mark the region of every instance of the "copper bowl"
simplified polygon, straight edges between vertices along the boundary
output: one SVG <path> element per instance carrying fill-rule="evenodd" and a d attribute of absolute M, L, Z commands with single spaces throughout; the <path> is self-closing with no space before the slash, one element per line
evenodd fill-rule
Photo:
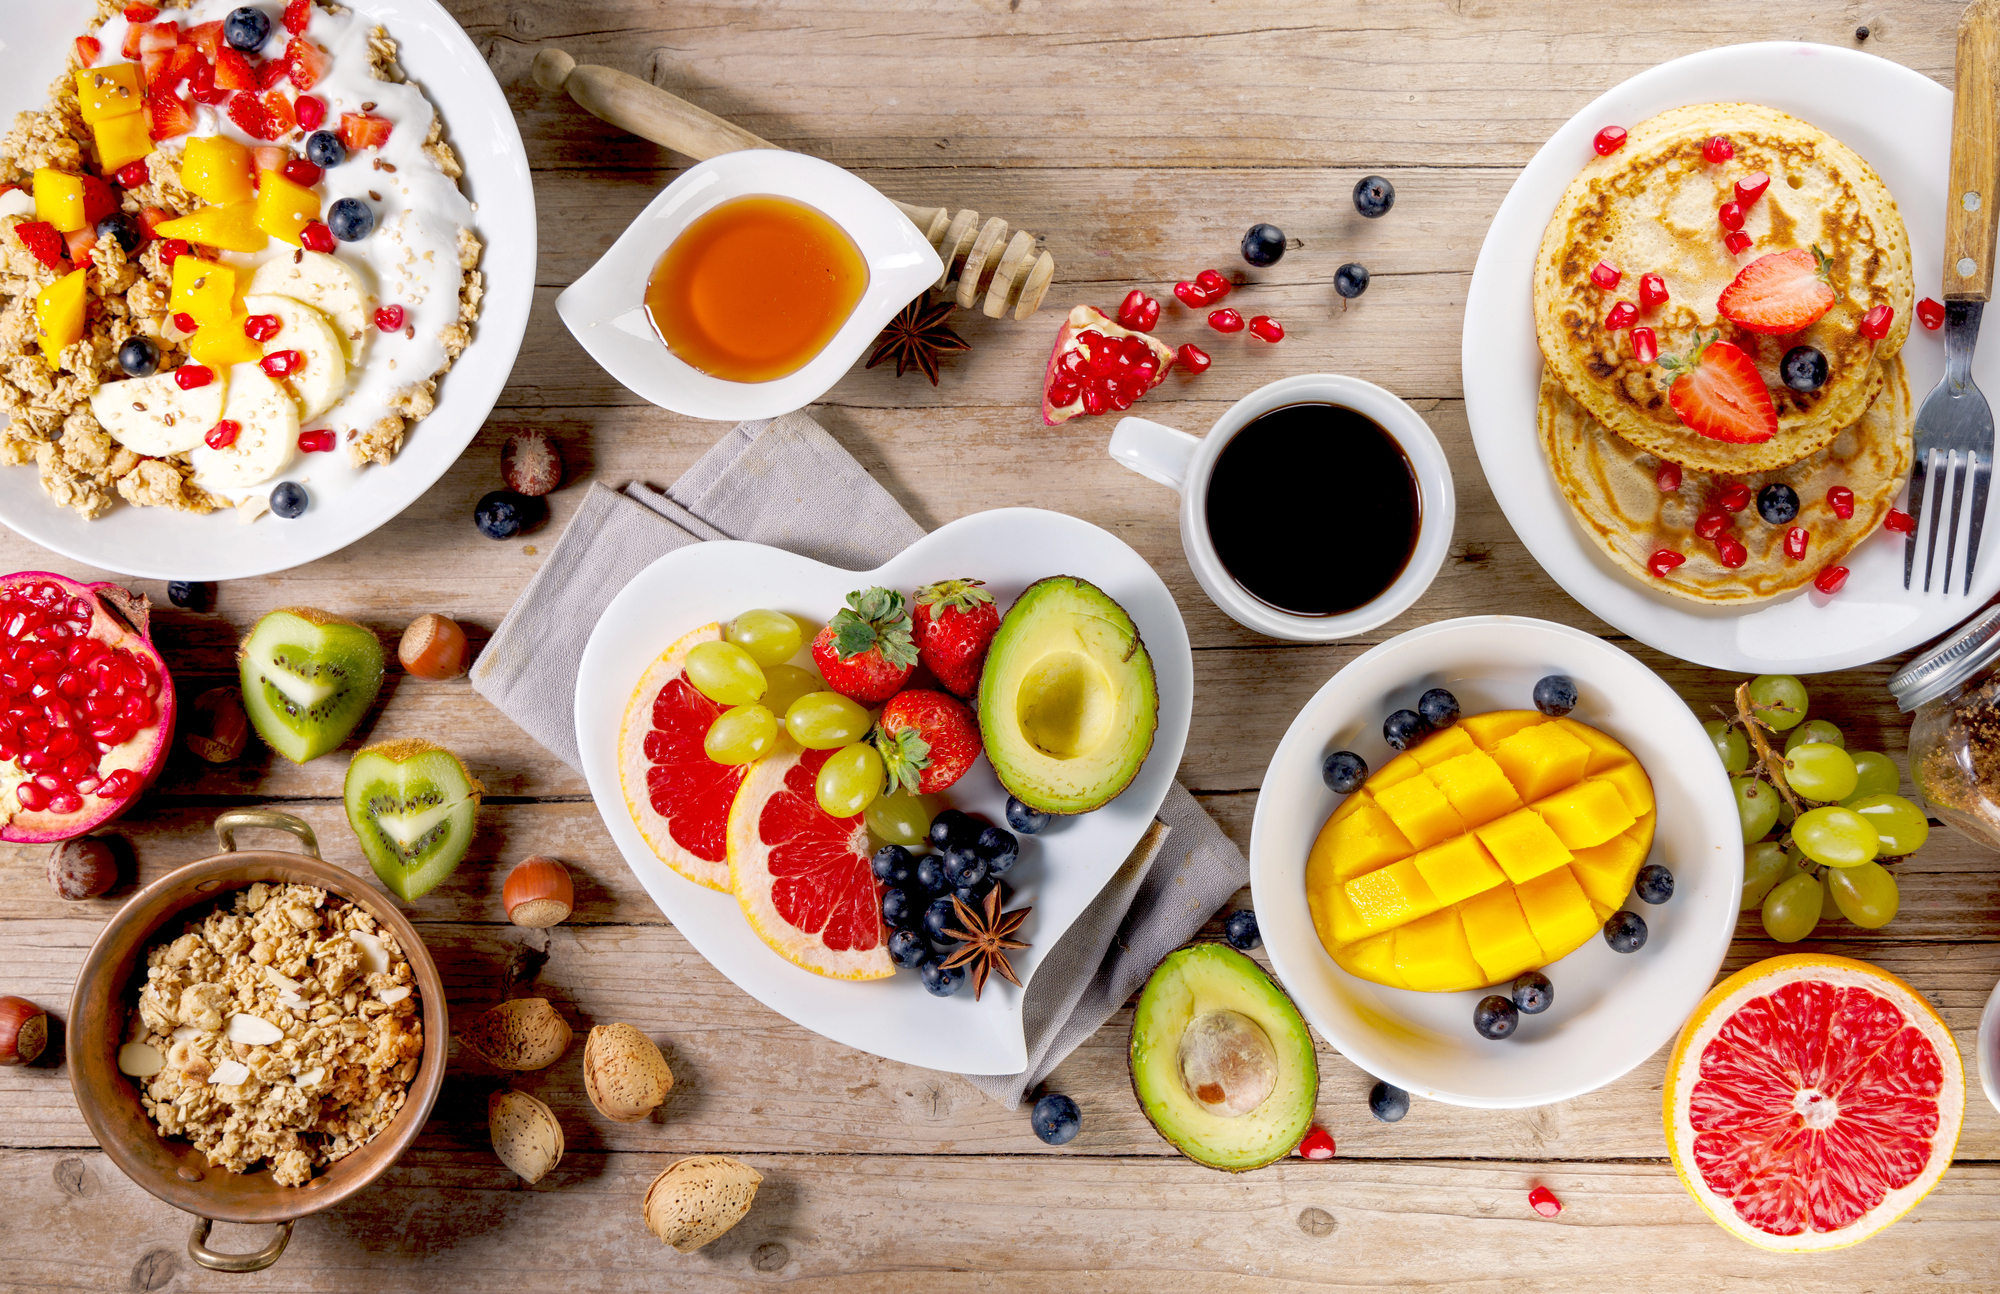
<path fill-rule="evenodd" d="M 412 923 L 388 899 L 351 872 L 320 860 L 311 826 L 294 816 L 267 810 L 234 810 L 221 815 L 214 826 L 222 853 L 177 869 L 136 893 L 105 926 L 79 971 L 68 1018 L 67 1064 L 78 1106 L 105 1155 L 127 1176 L 160 1199 L 197 1217 L 188 1252 L 201 1266 L 226 1271 L 256 1271 L 278 1260 L 297 1219 L 333 1206 L 363 1190 L 389 1169 L 417 1138 L 442 1087 L 447 1056 L 448 1025 L 443 983 Z M 298 1187 L 278 1185 L 265 1171 L 238 1174 L 211 1167 L 205 1156 L 186 1141 L 161 1137 L 141 1106 L 136 1082 L 118 1070 L 117 1056 L 135 1000 L 132 977 L 143 972 L 143 951 L 186 913 L 258 881 L 302 883 L 322 888 L 362 908 L 393 932 L 411 966 L 420 999 L 425 1047 L 402 1109 L 371 1141 Z M 282 1224 L 278 1237 L 256 1254 L 220 1254 L 205 1247 L 212 1220 Z M 234 832 L 249 827 L 280 829 L 298 836 L 308 852 L 236 850 Z"/>

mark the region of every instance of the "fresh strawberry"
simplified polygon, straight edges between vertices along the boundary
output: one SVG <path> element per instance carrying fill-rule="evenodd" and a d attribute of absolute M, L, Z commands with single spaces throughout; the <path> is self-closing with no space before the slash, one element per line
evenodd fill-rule
<path fill-rule="evenodd" d="M 83 228 L 63 234 L 69 260 L 73 268 L 85 268 L 95 263 L 93 250 L 97 237 L 92 229 Z"/>
<path fill-rule="evenodd" d="M 157 141 L 178 137 L 187 133 L 194 125 L 194 118 L 184 103 L 172 94 L 149 95 L 147 100 L 150 113 L 150 137 Z"/>
<path fill-rule="evenodd" d="M 79 65 L 86 68 L 93 66 L 102 53 L 101 42 L 91 36 L 75 37 L 74 44 L 74 52 Z"/>
<path fill-rule="evenodd" d="M 99 177 L 85 174 L 82 178 L 84 205 L 84 219 L 87 225 L 94 228 L 99 221 L 119 209 L 119 200 L 107 183 Z"/>
<path fill-rule="evenodd" d="M 829 688 L 867 706 L 886 701 L 903 687 L 918 663 L 918 652 L 912 636 L 910 613 L 902 593 L 878 587 L 849 593 L 847 603 L 813 641 L 812 656 Z"/>
<path fill-rule="evenodd" d="M 1825 315 L 1839 298 L 1828 282 L 1828 261 L 1816 245 L 1810 252 L 1799 248 L 1763 255 L 1742 269 L 1717 300 L 1718 312 L 1733 322 L 1754 332 L 1783 335 L 1800 331 Z"/>
<path fill-rule="evenodd" d="M 283 58 L 287 66 L 288 75 L 295 88 L 301 92 L 309 90 L 323 77 L 331 61 L 325 51 L 308 41 L 296 37 L 289 42 Z"/>
<path fill-rule="evenodd" d="M 64 238 L 51 223 L 46 221 L 23 222 L 14 227 L 16 237 L 40 262 L 45 268 L 56 270 L 62 269 L 64 261 Z"/>
<path fill-rule="evenodd" d="M 268 90 L 261 96 L 266 118 L 271 124 L 272 138 L 279 138 L 297 128 L 297 119 L 289 98 L 279 90 Z"/>
<path fill-rule="evenodd" d="M 294 35 L 304 33 L 311 22 L 312 0 L 288 0 L 282 19 L 285 30 Z"/>
<path fill-rule="evenodd" d="M 983 580 L 953 579 L 918 588 L 913 616 L 913 634 L 921 661 L 947 690 L 968 699 L 976 693 L 987 650 L 1001 620 L 991 596 L 983 588 Z"/>
<path fill-rule="evenodd" d="M 1716 340 L 1718 334 L 1709 334 L 1686 359 L 1667 357 L 1660 361 L 1663 367 L 1678 373 L 1669 391 L 1670 403 L 1685 425 L 1700 435 L 1728 443 L 1760 443 L 1773 437 L 1778 431 L 1777 416 L 1768 390 L 1751 357 L 1733 344 Z"/>
<path fill-rule="evenodd" d="M 942 692 L 906 688 L 895 695 L 882 710 L 873 740 L 885 763 L 889 785 L 912 794 L 931 794 L 945 790 L 959 780 L 983 751 L 974 715 L 962 702 Z"/>
<path fill-rule="evenodd" d="M 123 15 L 128 22 L 139 23 L 150 22 L 159 16 L 160 10 L 157 6 L 138 3 L 125 5 L 122 11 Z"/>
<path fill-rule="evenodd" d="M 192 45 L 200 50 L 204 57 L 212 61 L 217 58 L 219 50 L 225 47 L 222 36 L 223 21 L 217 20 L 189 27 L 183 34 L 183 43 Z"/>
<path fill-rule="evenodd" d="M 259 174 L 264 171 L 281 171 L 291 157 L 289 150 L 278 145 L 261 145 L 251 149 L 252 158 L 255 169 Z"/>
<path fill-rule="evenodd" d="M 350 153 L 369 147 L 378 147 L 389 139 L 393 124 L 387 119 L 368 114 L 342 113 L 338 132 L 343 144 Z"/>
<path fill-rule="evenodd" d="M 181 31 L 176 21 L 146 23 L 141 29 L 137 51 L 139 55 L 173 49 L 180 44 Z"/>
<path fill-rule="evenodd" d="M 212 105 L 220 105 L 226 103 L 232 92 L 215 84 L 213 66 L 205 61 L 197 63 L 188 79 L 190 96 L 197 102 Z"/>
<path fill-rule="evenodd" d="M 243 53 L 232 48 L 222 47 L 215 56 L 214 84 L 219 88 L 234 91 L 259 89 L 259 80 L 255 71 Z"/>
<path fill-rule="evenodd" d="M 260 96 L 253 92 L 240 92 L 231 99 L 227 109 L 229 118 L 242 130 L 254 138 L 268 140 L 277 137 Z"/>
<path fill-rule="evenodd" d="M 282 57 L 262 64 L 257 69 L 260 88 L 268 90 L 273 88 L 289 75 L 289 63 Z"/>

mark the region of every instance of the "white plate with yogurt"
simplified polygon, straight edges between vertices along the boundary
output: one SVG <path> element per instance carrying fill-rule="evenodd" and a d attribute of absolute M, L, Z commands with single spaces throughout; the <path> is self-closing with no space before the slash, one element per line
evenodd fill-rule
<path fill-rule="evenodd" d="M 310 36 L 333 56 L 332 67 L 311 92 L 329 103 L 327 126 L 365 103 L 399 125 L 379 152 L 358 153 L 327 173 L 319 188 L 327 206 L 340 197 L 362 197 L 377 212 L 376 232 L 363 241 L 339 244 L 337 255 L 356 264 L 382 304 L 401 304 L 414 337 L 371 330 L 342 402 L 309 426 L 334 429 L 340 442 L 332 452 L 295 454 L 287 467 L 253 492 L 266 493 L 281 480 L 301 483 L 311 499 L 304 514 L 290 520 L 267 515 L 247 526 L 232 509 L 200 515 L 120 504 L 92 521 L 49 500 L 33 466 L 0 468 L 0 523 L 66 557 L 134 577 L 216 581 L 284 571 L 338 551 L 400 514 L 447 470 L 485 422 L 513 366 L 530 313 L 537 245 L 533 194 L 525 151 L 507 101 L 475 45 L 435 0 L 349 0 L 350 19 L 318 12 Z M 435 269 L 466 221 L 485 246 L 479 265 L 486 287 L 470 343 L 438 384 L 434 409 L 409 427 L 403 447 L 390 463 L 354 468 L 345 454 L 346 428 L 366 425 L 393 389 L 430 373 L 443 357 L 436 333 L 457 318 L 456 288 Z M 73 39 L 85 32 L 92 10 L 81 2 L 24 7 L 0 53 L 0 121 L 46 103 L 46 87 L 64 70 Z M 420 151 L 433 107 L 464 168 L 460 201 Z M 421 89 L 371 79 L 364 48 L 368 24 L 379 24 L 399 46 L 398 64 Z M 241 0 L 202 0 L 177 16 L 184 27 L 221 18 Z M 118 62 L 124 20 L 115 16 L 100 33 L 107 63 Z M 282 5 L 266 4 L 275 49 L 283 46 Z M 213 133 L 208 109 L 193 133 Z M 274 240 L 263 258 L 290 252 Z M 377 169 L 378 157 L 398 170 Z"/>

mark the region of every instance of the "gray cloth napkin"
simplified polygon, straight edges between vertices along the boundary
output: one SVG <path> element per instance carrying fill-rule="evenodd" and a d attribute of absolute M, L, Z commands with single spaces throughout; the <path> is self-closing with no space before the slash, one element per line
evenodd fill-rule
<path fill-rule="evenodd" d="M 881 565 L 925 532 L 810 416 L 795 413 L 734 428 L 663 494 L 634 482 L 621 493 L 593 482 L 578 513 L 490 640 L 471 672 L 473 687 L 573 769 L 581 766 L 572 716 L 577 664 L 602 610 L 628 581 L 666 552 L 709 539 L 739 539 L 780 547 L 842 569 L 867 570 Z M 1159 810 L 1158 819 L 1103 891 L 1042 958 L 1022 1003 L 1029 1062 L 1020 1075 L 967 1075 L 975 1086 L 1011 1108 L 1130 998 L 1161 958 L 1191 937 L 1248 877 L 1243 856 L 1178 782 Z"/>

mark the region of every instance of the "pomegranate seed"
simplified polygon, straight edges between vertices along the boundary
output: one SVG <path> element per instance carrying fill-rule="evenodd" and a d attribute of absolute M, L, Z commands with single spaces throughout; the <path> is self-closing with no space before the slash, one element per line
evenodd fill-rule
<path fill-rule="evenodd" d="M 90 695 L 85 702 L 85 714 L 93 721 L 107 720 L 117 713 L 120 704 L 113 692 L 106 690 Z"/>
<path fill-rule="evenodd" d="M 173 321 L 176 327 L 183 333 L 191 335 L 198 331 L 198 326 L 192 315 L 186 312 L 178 312 L 173 315 Z"/>
<path fill-rule="evenodd" d="M 1748 486 L 1738 482 L 1732 482 L 1722 488 L 1718 496 L 1718 503 L 1725 510 L 1731 512 L 1740 511 L 1751 502 L 1752 493 Z"/>
<path fill-rule="evenodd" d="M 321 221 L 315 220 L 309 222 L 300 234 L 301 241 L 305 249 L 330 254 L 336 250 L 337 243 L 327 226 Z"/>
<path fill-rule="evenodd" d="M 1724 240 L 1726 248 L 1732 256 L 1739 256 L 1753 245 L 1754 241 L 1750 236 L 1738 230 L 1729 233 Z"/>
<path fill-rule="evenodd" d="M 1222 308 L 1209 313 L 1207 319 L 1210 326 L 1220 332 L 1231 333 L 1242 331 L 1246 324 L 1241 314 L 1231 308 Z"/>
<path fill-rule="evenodd" d="M 55 733 L 48 744 L 47 751 L 52 756 L 65 760 L 76 755 L 81 747 L 82 740 L 74 729 L 65 729 Z"/>
<path fill-rule="evenodd" d="M 398 332 L 404 327 L 405 311 L 401 305 L 392 304 L 381 307 L 375 312 L 374 321 L 378 329 L 385 332 Z M 1152 321 L 1157 322 L 1159 306 L 1158 301 L 1152 301 Z M 1152 323 L 1148 323 L 1146 330 L 1150 331 Z"/>
<path fill-rule="evenodd" d="M 1747 549 L 1736 539 L 1724 536 L 1716 541 L 1716 546 L 1718 559 L 1725 568 L 1733 569 L 1741 567 L 1747 560 Z"/>
<path fill-rule="evenodd" d="M 1204 289 L 1194 282 L 1183 281 L 1175 283 L 1174 295 L 1185 305 L 1192 309 L 1202 308 L 1208 304 L 1210 298 Z"/>
<path fill-rule="evenodd" d="M 1110 408 L 1110 403 L 1104 391 L 1098 386 L 1093 385 L 1084 387 L 1082 394 L 1084 412 L 1088 415 L 1101 415 Z"/>
<path fill-rule="evenodd" d="M 74 751 L 60 759 L 54 771 L 59 776 L 73 784 L 76 779 L 94 771 L 94 760 L 78 751 Z M 63 733 L 58 735 L 70 737 L 73 744 L 75 740 L 73 733 Z"/>
<path fill-rule="evenodd" d="M 1806 528 L 1795 526 L 1788 529 L 1784 537 L 1784 550 L 1788 558 L 1794 561 L 1801 560 L 1804 556 L 1809 542 L 1810 532 Z"/>
<path fill-rule="evenodd" d="M 1323 1127 L 1313 1126 L 1299 1144 L 1297 1152 L 1301 1157 L 1310 1160 L 1329 1160 L 1335 1157 L 1336 1145 L 1332 1136 Z"/>
<path fill-rule="evenodd" d="M 1066 408 L 1075 402 L 1080 391 L 1076 382 L 1065 379 L 1057 382 L 1050 387 L 1048 397 L 1052 407 L 1058 409 Z"/>
<path fill-rule="evenodd" d="M 202 365 L 184 365 L 174 371 L 176 384 L 183 390 L 192 390 L 207 386 L 213 381 L 213 371 Z"/>
<path fill-rule="evenodd" d="M 1285 334 L 1282 325 L 1277 321 L 1267 316 L 1259 315 L 1251 318 L 1247 326 L 1251 334 L 1269 343 L 1281 342 Z"/>
<path fill-rule="evenodd" d="M 78 778 L 74 788 L 80 793 L 88 795 L 98 793 L 102 783 L 93 773 Z"/>
<path fill-rule="evenodd" d="M 63 654 L 50 648 L 43 648 L 37 652 L 30 662 L 30 669 L 38 675 L 47 675 L 58 672 L 65 663 Z"/>
<path fill-rule="evenodd" d="M 270 377 L 283 377 L 296 371 L 303 365 L 303 356 L 298 350 L 284 350 L 268 354 L 258 364 Z"/>
<path fill-rule="evenodd" d="M 1615 331 L 1631 326 L 1638 314 L 1637 307 L 1630 302 L 1620 301 L 1613 306 L 1607 315 L 1604 324 L 1606 331 Z"/>
<path fill-rule="evenodd" d="M 21 755 L 19 761 L 23 770 L 32 773 L 38 773 L 52 766 L 56 758 L 46 749 L 31 749 Z"/>
<path fill-rule="evenodd" d="M 277 315 L 262 314 L 248 316 L 242 329 L 248 337 L 261 343 L 271 340 L 278 334 L 282 325 Z"/>
<path fill-rule="evenodd" d="M 301 433 L 298 439 L 298 446 L 302 452 L 330 452 L 335 446 L 334 433 L 330 430 L 316 430 Z"/>
<path fill-rule="evenodd" d="M 19 783 L 16 789 L 16 796 L 22 808 L 31 812 L 37 812 L 47 807 L 49 795 L 31 781 Z"/>
<path fill-rule="evenodd" d="M 1658 355 L 1657 341 L 1652 328 L 1633 328 L 1632 335 L 1634 357 L 1638 362 L 1649 364 L 1656 360 Z"/>
<path fill-rule="evenodd" d="M 1545 1217 L 1556 1217 L 1562 1210 L 1563 1206 L 1551 1190 L 1544 1186 L 1537 1186 L 1529 1193 L 1529 1203 L 1536 1213 Z"/>
<path fill-rule="evenodd" d="M 133 725 L 135 729 L 150 723 L 154 716 L 154 708 L 151 701 L 143 695 L 134 695 L 128 696 L 121 710 L 119 717 Z"/>
<path fill-rule="evenodd" d="M 1722 204 L 1718 210 L 1718 220 L 1723 229 L 1734 232 L 1741 230 L 1744 222 L 1744 210 L 1739 202 L 1731 201 Z"/>
<path fill-rule="evenodd" d="M 1670 297 L 1662 275 L 1654 274 L 1646 274 L 1641 277 L 1639 290 L 1640 304 L 1643 309 L 1652 309 L 1666 302 Z"/>
<path fill-rule="evenodd" d="M 1231 282 L 1214 269 L 1204 269 L 1197 274 L 1194 281 L 1208 294 L 1211 301 L 1221 299 L 1229 293 L 1233 286 Z"/>
<path fill-rule="evenodd" d="M 1735 200 L 1745 208 L 1754 204 L 1770 186 L 1771 178 L 1768 174 L 1760 171 L 1751 174 L 1737 181 L 1734 186 Z"/>
<path fill-rule="evenodd" d="M 1663 460 L 1656 471 L 1656 486 L 1662 492 L 1669 493 L 1678 491 L 1681 487 L 1683 477 L 1681 465 Z"/>
<path fill-rule="evenodd" d="M 323 101 L 315 96 L 302 94 L 294 101 L 293 108 L 301 129 L 308 133 L 316 131 L 324 121 L 327 109 Z"/>
<path fill-rule="evenodd" d="M 80 811 L 82 807 L 82 799 L 72 789 L 54 793 L 49 799 L 49 809 L 53 814 L 71 814 Z"/>
<path fill-rule="evenodd" d="M 1593 139 L 1593 148 L 1598 155 L 1607 156 L 1622 147 L 1626 140 L 1628 133 L 1625 128 L 1617 126 L 1607 126 L 1598 131 Z"/>
<path fill-rule="evenodd" d="M 1814 587 L 1822 593 L 1830 595 L 1840 591 L 1850 573 L 1848 567 L 1836 565 L 1825 569 L 1814 579 Z"/>
<path fill-rule="evenodd" d="M 179 239 L 169 239 L 161 243 L 159 253 L 162 265 L 170 268 L 180 256 L 192 254 L 192 245 L 185 240 Z"/>
<path fill-rule="evenodd" d="M 1715 511 L 1706 511 L 1697 518 L 1693 529 L 1700 538 L 1714 540 L 1727 532 L 1731 527 L 1731 520 L 1727 514 Z"/>
<path fill-rule="evenodd" d="M 241 426 L 239 422 L 225 419 L 220 421 L 205 434 L 204 441 L 210 448 L 220 450 L 226 448 L 234 443 L 240 434 Z"/>
<path fill-rule="evenodd" d="M 1942 303 L 1930 298 L 1924 298 L 1918 302 L 1915 309 L 1918 320 L 1925 329 L 1934 331 L 1942 327 L 1945 321 L 1945 309 Z"/>
<path fill-rule="evenodd" d="M 1886 305 L 1877 305 L 1868 310 L 1862 319 L 1860 330 L 1863 335 L 1874 340 L 1880 340 L 1887 335 L 1894 317 L 1893 307 Z"/>
<path fill-rule="evenodd" d="M 1192 374 L 1199 374 L 1206 371 L 1212 363 L 1211 357 L 1191 342 L 1182 344 L 1176 351 L 1177 360 Z"/>
<path fill-rule="evenodd" d="M 63 673 L 57 680 L 56 688 L 59 693 L 73 700 L 83 698 L 90 691 L 90 681 L 88 675 L 81 671 L 71 670 Z"/>
<path fill-rule="evenodd" d="M 1707 140 L 1703 147 L 1704 160 L 1714 165 L 1724 163 L 1732 159 L 1734 155 L 1733 143 L 1725 136 L 1714 136 Z"/>
<path fill-rule="evenodd" d="M 1654 552 L 1648 560 L 1648 567 L 1656 577 L 1664 578 L 1672 571 L 1686 561 L 1684 555 L 1671 550 L 1661 549 Z"/>
<path fill-rule="evenodd" d="M 1915 519 L 1911 514 L 1895 509 L 1889 509 L 1883 524 L 1888 530 L 1905 534 L 1913 533 L 1915 526 Z M 4 674 L 0 674 L 0 679 L 4 679 Z"/>
<path fill-rule="evenodd" d="M 102 794 L 107 798 L 133 794 L 138 788 L 138 775 L 129 769 L 118 769 L 107 775 L 103 780 Z"/>
<path fill-rule="evenodd" d="M 1607 291 L 1615 289 L 1622 278 L 1622 272 L 1605 262 L 1600 261 L 1590 272 L 1590 277 L 1593 283 L 1600 288 Z"/>
<path fill-rule="evenodd" d="M 1121 326 L 1137 331 L 1150 331 L 1159 318 L 1160 303 L 1150 297 L 1141 289 L 1135 288 L 1127 294 L 1117 313 L 1117 320 Z M 404 312 L 401 306 L 387 306 L 377 311 L 376 323 L 379 329 L 386 332 L 399 331 L 402 325 Z M 391 316 L 394 322 L 384 322 L 384 316 Z"/>
<path fill-rule="evenodd" d="M 144 159 L 140 159 L 117 169 L 113 177 L 120 187 L 128 190 L 139 188 L 149 182 L 150 176 L 148 163 Z"/>
<path fill-rule="evenodd" d="M 321 167 L 304 158 L 293 158 L 284 164 L 281 171 L 285 178 L 303 187 L 310 188 L 316 186 L 321 180 L 323 172 Z"/>
<path fill-rule="evenodd" d="M 1850 488 L 1842 486 L 1833 486 L 1827 492 L 1826 499 L 1830 507 L 1840 519 L 1851 519 L 1854 513 L 1854 494 Z"/>

